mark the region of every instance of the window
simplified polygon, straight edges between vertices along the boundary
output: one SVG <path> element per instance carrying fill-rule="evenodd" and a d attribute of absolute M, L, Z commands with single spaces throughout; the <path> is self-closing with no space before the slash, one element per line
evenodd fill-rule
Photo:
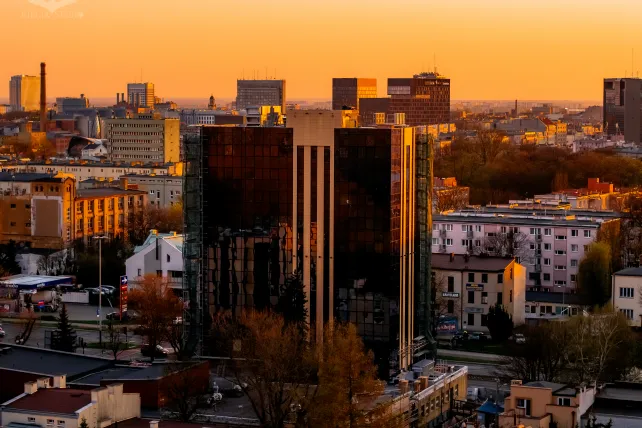
<path fill-rule="evenodd" d="M 503 303 L 503 292 L 498 292 L 497 295 L 497 304 L 502 305 Z"/>
<path fill-rule="evenodd" d="M 50 426 L 54 425 L 54 419 L 47 419 L 46 422 L 47 425 Z"/>
<path fill-rule="evenodd" d="M 142 269 L 138 268 L 140 269 L 137 269 L 137 276 L 140 277 L 142 276 Z"/>
<path fill-rule="evenodd" d="M 453 229 L 453 225 L 451 224 L 446 224 L 444 230 L 448 231 L 452 231 Z"/>
<path fill-rule="evenodd" d="M 620 287 L 619 290 L 619 297 L 622 298 L 633 298 L 634 296 L 634 289 L 632 288 L 624 287 Z"/>
<path fill-rule="evenodd" d="M 439 230 L 440 225 L 438 223 L 434 223 L 433 226 L 433 230 Z"/>
<path fill-rule="evenodd" d="M 468 282 L 470 283 L 474 283 L 475 279 L 475 274 L 471 272 L 469 273 L 468 274 Z"/>
<path fill-rule="evenodd" d="M 27 228 L 31 227 L 31 222 L 26 222 L 25 225 L 25 227 L 29 227 Z"/>
<path fill-rule="evenodd" d="M 557 404 L 560 406 L 571 406 L 571 398 L 559 397 L 557 399 Z"/>
<path fill-rule="evenodd" d="M 60 427 L 64 427 L 65 425 L 65 421 L 63 420 L 58 420 L 57 422 L 57 426 Z"/>
<path fill-rule="evenodd" d="M 584 230 L 583 232 L 584 238 L 591 238 L 591 230 Z"/>
<path fill-rule="evenodd" d="M 481 240 L 475 240 L 474 243 L 475 247 L 480 247 L 481 245 Z"/>
<path fill-rule="evenodd" d="M 633 310 L 631 309 L 619 309 L 620 313 L 624 314 L 626 316 L 627 320 L 633 320 Z"/>
<path fill-rule="evenodd" d="M 467 317 L 468 319 L 468 325 L 470 326 L 474 326 L 475 324 L 474 318 L 474 314 L 473 313 L 469 313 Z"/>
<path fill-rule="evenodd" d="M 468 303 L 470 304 L 474 304 L 475 302 L 475 292 L 473 291 L 468 291 Z"/>
<path fill-rule="evenodd" d="M 503 273 L 499 273 L 497 276 L 497 283 L 499 284 L 503 284 Z"/>
<path fill-rule="evenodd" d="M 576 244 L 572 244 L 571 247 L 571 251 L 574 252 L 578 252 L 578 245 Z"/>
<path fill-rule="evenodd" d="M 566 236 L 564 235 L 556 235 L 555 238 L 555 240 L 566 240 Z"/>
<path fill-rule="evenodd" d="M 13 227 L 17 226 L 16 225 L 16 222 L 10 222 L 10 226 Z"/>
<path fill-rule="evenodd" d="M 169 254 L 167 254 L 166 257 L 167 262 L 169 263 L 171 260 L 171 258 Z"/>
<path fill-rule="evenodd" d="M 566 270 L 566 266 L 562 265 L 555 265 L 554 269 L 557 270 Z"/>
<path fill-rule="evenodd" d="M 551 228 L 545 228 L 544 231 L 544 235 L 547 236 L 551 236 L 552 231 Z"/>
<path fill-rule="evenodd" d="M 555 250 L 555 255 L 566 255 L 566 251 L 564 250 Z"/>
<path fill-rule="evenodd" d="M 454 292 L 454 278 L 453 276 L 449 276 L 447 280 L 448 281 L 447 286 L 448 287 L 447 291 L 450 292 Z"/>
<path fill-rule="evenodd" d="M 574 283 L 575 283 L 577 279 L 577 275 L 575 274 L 571 274 L 570 277 L 571 282 Z"/>
<path fill-rule="evenodd" d="M 432 238 L 432 245 L 438 245 L 439 243 L 439 238 Z"/>
<path fill-rule="evenodd" d="M 529 247 L 531 250 L 535 250 L 536 249 L 536 245 L 533 243 L 532 242 L 529 246 Z"/>
<path fill-rule="evenodd" d="M 488 283 L 488 274 L 486 273 L 482 273 L 481 278 L 481 282 L 485 284 Z"/>
<path fill-rule="evenodd" d="M 34 423 L 36 419 L 34 418 L 36 417 L 28 417 L 27 420 L 28 418 L 28 422 L 30 422 Z"/>
<path fill-rule="evenodd" d="M 157 273 L 157 277 L 162 277 L 162 270 L 157 270 L 156 273 Z"/>
<path fill-rule="evenodd" d="M 462 231 L 464 232 L 471 231 L 472 233 L 472 225 L 462 225 L 461 228 Z"/>
<path fill-rule="evenodd" d="M 481 232 L 482 230 L 481 225 L 475 225 L 475 231 L 477 232 Z"/>
<path fill-rule="evenodd" d="M 16 206 L 16 204 L 11 204 L 11 208 L 15 208 Z"/>
<path fill-rule="evenodd" d="M 544 250 L 549 251 L 551 250 L 551 244 L 549 243 L 545 243 L 544 246 Z"/>
<path fill-rule="evenodd" d="M 549 258 L 544 258 L 544 265 L 549 266 L 551 265 L 551 259 Z"/>
<path fill-rule="evenodd" d="M 453 244 L 453 239 L 449 238 L 445 239 L 442 241 L 448 246 L 452 246 Z"/>
<path fill-rule="evenodd" d="M 25 209 L 31 209 L 31 205 L 29 204 L 25 204 Z"/>
<path fill-rule="evenodd" d="M 570 264 L 571 267 L 577 267 L 578 265 L 578 260 L 576 259 L 571 259 Z"/>
<path fill-rule="evenodd" d="M 513 290 L 509 290 L 509 303 L 512 303 L 513 301 Z"/>
<path fill-rule="evenodd" d="M 541 229 L 539 228 L 530 228 L 530 235 L 541 235 Z"/>
<path fill-rule="evenodd" d="M 566 286 L 566 281 L 564 280 L 557 280 L 554 282 L 555 286 L 561 286 L 559 287 Z"/>
<path fill-rule="evenodd" d="M 447 311 L 449 314 L 453 314 L 454 312 L 454 301 L 452 300 L 448 300 L 447 303 Z"/>
<path fill-rule="evenodd" d="M 469 239 L 464 239 L 461 241 L 461 245 L 466 248 L 472 248 L 473 244 L 473 241 Z"/>
<path fill-rule="evenodd" d="M 578 237 L 579 235 L 579 231 L 576 229 L 572 229 L 571 232 L 571 236 L 574 237 Z"/>
<path fill-rule="evenodd" d="M 484 304 L 488 304 L 488 293 L 486 292 L 482 292 L 481 299 L 481 303 Z"/>

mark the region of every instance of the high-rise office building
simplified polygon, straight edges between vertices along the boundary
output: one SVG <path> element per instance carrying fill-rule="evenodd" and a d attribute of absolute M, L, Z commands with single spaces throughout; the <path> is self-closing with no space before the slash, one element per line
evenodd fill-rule
<path fill-rule="evenodd" d="M 37 111 L 40 107 L 40 86 L 41 80 L 39 76 L 16 75 L 18 76 L 12 76 L 9 83 L 10 103 L 12 111 Z"/>
<path fill-rule="evenodd" d="M 332 83 L 332 110 L 341 110 L 344 106 L 355 108 L 359 111 L 359 100 L 362 98 L 377 98 L 377 83 L 375 78 L 333 78 Z"/>
<path fill-rule="evenodd" d="M 281 110 L 284 114 L 286 110 L 286 80 L 237 80 L 237 88 L 236 109 L 241 110 L 251 106 L 259 106 L 266 105 L 281 106 Z"/>
<path fill-rule="evenodd" d="M 322 341 L 324 324 L 332 318 L 354 322 L 369 347 L 374 348 L 379 366 L 388 367 L 391 353 L 397 355 L 400 367 L 407 368 L 418 348 L 416 336 L 430 336 L 429 284 L 430 272 L 430 148 L 427 129 L 402 126 L 381 126 L 377 128 L 355 128 L 354 111 L 304 110 L 291 112 L 288 118 L 288 128 L 203 126 L 195 143 L 188 139 L 185 150 L 188 166 L 184 196 L 187 233 L 196 240 L 186 244 L 186 254 L 194 254 L 193 260 L 186 259 L 186 290 L 195 290 L 189 299 L 199 302 L 200 311 L 211 315 L 218 310 L 228 310 L 237 315 L 246 307 L 265 308 L 276 304 L 284 286 L 296 275 L 306 291 L 311 337 Z"/>
<path fill-rule="evenodd" d="M 63 114 L 68 114 L 77 112 L 81 110 L 89 108 L 89 100 L 83 95 L 85 94 L 80 94 L 80 98 L 72 97 L 60 97 L 56 98 L 56 112 Z"/>
<path fill-rule="evenodd" d="M 149 82 L 144 83 L 127 83 L 127 104 L 134 106 L 148 108 L 154 108 L 155 100 L 154 84 Z"/>
<path fill-rule="evenodd" d="M 642 103 L 641 99 L 642 79 L 636 78 L 609 78 L 604 80 L 603 103 L 603 112 L 604 128 L 608 136 L 622 135 L 626 142 L 633 142 L 639 144 L 642 140 Z"/>
<path fill-rule="evenodd" d="M 360 103 L 360 114 L 363 125 L 371 125 L 377 123 L 375 118 L 377 113 L 384 113 L 385 122 L 392 122 L 391 118 L 397 113 L 403 113 L 405 117 L 405 124 L 412 126 L 423 126 L 433 124 L 448 123 L 450 119 L 450 80 L 436 73 L 421 73 L 409 78 L 388 78 L 388 98 L 377 98 L 367 99 Z"/>

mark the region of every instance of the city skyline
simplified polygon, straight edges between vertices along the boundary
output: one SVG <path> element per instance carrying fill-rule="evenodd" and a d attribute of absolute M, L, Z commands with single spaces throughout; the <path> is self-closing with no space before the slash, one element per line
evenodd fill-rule
<path fill-rule="evenodd" d="M 313 5 L 287 0 L 271 8 L 251 0 L 242 8 L 231 3 L 217 4 L 203 0 L 188 0 L 177 6 L 175 2 L 142 0 L 133 4 L 120 0 L 78 0 L 51 13 L 25 0 L 5 0 L 0 25 L 9 34 L 22 34 L 20 43 L 8 44 L 6 55 L 15 59 L 1 69 L 0 79 L 7 81 L 15 74 L 37 75 L 40 61 L 48 62 L 49 97 L 86 95 L 90 98 L 114 97 L 133 81 L 151 81 L 156 85 L 158 96 L 166 99 L 200 97 L 235 98 L 236 79 L 274 77 L 287 80 L 289 99 L 331 99 L 333 77 L 376 77 L 379 93 L 384 93 L 387 77 L 407 77 L 422 71 L 433 71 L 436 59 L 437 70 L 452 80 L 452 99 L 496 99 L 601 100 L 603 78 L 629 76 L 642 64 L 637 58 L 642 51 L 642 32 L 635 23 L 642 14 L 642 5 L 630 0 L 609 5 L 606 14 L 602 2 L 571 0 L 560 2 L 544 0 L 534 4 L 494 0 L 481 4 L 471 0 L 436 5 L 414 0 L 396 2 L 356 0 L 348 4 L 333 0 Z M 0 99 L 8 98 L 8 85 L 0 85 Z M 265 47 L 253 50 L 250 56 L 241 46 Z M 608 38 L 594 28 L 609 28 Z M 45 42 L 54 39 L 56 50 Z M 546 33 L 540 30 L 546 22 Z M 95 37 L 79 37 L 91 33 Z"/>

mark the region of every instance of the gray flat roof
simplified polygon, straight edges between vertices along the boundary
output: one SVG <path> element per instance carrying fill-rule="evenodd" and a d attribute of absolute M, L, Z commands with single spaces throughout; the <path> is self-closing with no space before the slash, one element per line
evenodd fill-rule
<path fill-rule="evenodd" d="M 563 216 L 599 217 L 614 218 L 620 218 L 622 214 L 612 211 L 585 210 L 571 209 L 566 210 L 556 207 L 550 207 L 546 208 L 538 207 L 519 206 L 514 208 L 490 206 L 486 206 L 479 209 L 469 208 L 465 208 L 459 211 L 469 213 L 485 213 L 489 214 L 498 213 L 502 213 L 521 216 L 528 215 Z"/>
<path fill-rule="evenodd" d="M 515 217 L 511 216 L 501 217 L 489 215 L 464 215 L 437 215 L 433 216 L 433 223 L 447 222 L 458 223 L 484 223 L 508 225 L 566 227 L 577 227 L 598 229 L 601 224 L 590 220 L 582 220 L 548 219 L 528 217 Z"/>
<path fill-rule="evenodd" d="M 133 190 L 127 190 L 114 187 L 105 187 L 101 188 L 81 189 L 77 191 L 77 199 L 88 198 L 94 198 L 114 196 L 125 196 L 142 195 L 147 193 L 145 191 Z"/>
<path fill-rule="evenodd" d="M 621 270 L 614 273 L 614 275 L 619 276 L 633 276 L 638 277 L 642 276 L 642 267 L 629 267 L 631 268 L 626 268 Z"/>
<path fill-rule="evenodd" d="M 431 264 L 433 268 L 444 270 L 481 271 L 494 272 L 503 272 L 508 265 L 515 259 L 512 258 L 494 257 L 468 256 L 468 260 L 466 260 L 466 256 L 455 254 L 451 262 L 451 254 L 433 253 Z"/>
<path fill-rule="evenodd" d="M 7 352 L 0 353 L 0 368 L 4 369 L 48 375 L 58 375 L 65 374 L 69 380 L 82 375 L 108 367 L 112 364 L 110 360 L 99 357 L 81 355 L 62 352 L 45 349 L 14 345 L 0 344 L 0 348 L 10 348 Z"/>
<path fill-rule="evenodd" d="M 548 303 L 575 305 L 588 305 L 583 301 L 583 297 L 578 294 L 565 293 L 553 292 L 548 292 L 526 291 L 525 302 Z"/>

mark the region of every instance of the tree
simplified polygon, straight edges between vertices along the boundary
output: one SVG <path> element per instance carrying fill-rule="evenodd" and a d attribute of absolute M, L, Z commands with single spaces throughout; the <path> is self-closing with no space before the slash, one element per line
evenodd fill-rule
<path fill-rule="evenodd" d="M 0 267 L 2 268 L 4 275 L 13 275 L 21 273 L 21 269 L 20 266 L 16 260 L 17 250 L 15 241 L 10 240 L 8 244 L 0 245 Z"/>
<path fill-rule="evenodd" d="M 431 294 L 433 317 L 432 327 L 433 329 L 433 336 L 436 337 L 438 333 L 438 327 L 441 320 L 451 317 L 459 318 L 461 310 L 460 298 L 448 297 L 449 290 L 448 283 L 449 280 L 441 274 L 435 274 L 432 279 Z"/>
<path fill-rule="evenodd" d="M 578 270 L 578 287 L 579 291 L 585 298 L 588 303 L 593 306 L 602 306 L 607 302 L 610 296 L 611 282 L 611 252 L 608 244 L 601 242 L 596 242 L 591 244 L 580 262 Z"/>
<path fill-rule="evenodd" d="M 107 344 L 107 348 L 111 351 L 114 360 L 117 360 L 119 355 L 126 350 L 128 346 L 127 342 L 124 342 L 121 334 L 121 330 L 117 327 L 113 326 L 113 321 L 110 320 L 108 326 Z"/>
<path fill-rule="evenodd" d="M 608 245 L 611 257 L 610 264 L 610 268 L 613 273 L 619 270 L 623 267 L 622 263 L 623 259 L 622 250 L 623 246 L 621 230 L 621 223 L 620 219 L 615 219 L 601 224 L 597 234 L 596 241 Z"/>
<path fill-rule="evenodd" d="M 217 338 L 219 347 L 225 350 L 230 358 L 231 365 L 228 371 L 233 382 L 242 386 L 261 425 L 270 428 L 280 428 L 304 414 L 314 394 L 313 379 L 315 371 L 314 355 L 296 325 L 286 323 L 281 315 L 266 312 L 244 311 L 239 318 L 220 318 L 215 321 L 212 334 Z"/>
<path fill-rule="evenodd" d="M 490 306 L 487 317 L 487 326 L 491 335 L 492 339 L 498 342 L 505 342 L 512 334 L 514 324 L 511 316 L 502 305 L 498 304 L 494 306 Z"/>
<path fill-rule="evenodd" d="M 367 352 L 354 324 L 335 324 L 333 328 L 326 328 L 320 359 L 318 376 L 319 380 L 318 389 L 315 405 L 311 407 L 309 417 L 312 426 L 319 427 L 348 427 L 353 428 L 371 426 L 372 412 L 380 410 L 374 407 L 375 400 L 383 393 L 384 385 L 377 377 L 377 369 L 371 352 Z M 388 426 L 380 417 L 377 426 Z"/>
<path fill-rule="evenodd" d="M 199 408 L 203 408 L 207 403 L 205 395 L 207 391 L 208 387 L 209 376 L 201 371 L 195 369 L 196 364 L 187 363 L 175 363 L 167 366 L 166 371 L 166 378 L 163 387 L 167 402 L 167 408 L 175 413 L 177 419 L 184 422 L 188 422 L 192 420 L 196 414 Z"/>
<path fill-rule="evenodd" d="M 469 187 L 459 186 L 449 187 L 434 190 L 433 199 L 435 208 L 434 211 L 439 213 L 451 210 L 457 210 L 465 208 L 469 203 L 469 195 L 470 191 Z"/>
<path fill-rule="evenodd" d="M 177 232 L 181 233 L 183 229 L 183 221 L 182 202 L 177 201 L 174 205 L 168 208 L 150 207 L 148 206 L 143 208 L 128 218 L 127 227 L 128 239 L 135 245 L 140 245 L 147 237 L 150 230 L 154 229 L 161 233 Z"/>
<path fill-rule="evenodd" d="M 560 191 L 565 190 L 569 188 L 568 177 L 568 173 L 563 171 L 557 171 L 552 182 L 551 187 L 551 191 Z"/>
<path fill-rule="evenodd" d="M 128 298 L 128 304 L 131 309 L 137 313 L 139 323 L 142 331 L 142 335 L 146 337 L 148 346 L 153 350 L 168 336 L 168 329 L 182 313 L 182 304 L 169 285 L 166 278 L 159 277 L 152 275 L 147 275 L 135 283 L 135 288 L 129 291 Z M 154 359 L 154 353 L 152 352 L 152 362 Z"/>
<path fill-rule="evenodd" d="M 482 244 L 482 247 L 473 251 L 481 255 L 485 254 L 493 256 L 519 258 L 521 263 L 527 263 L 532 261 L 534 257 L 534 250 L 531 249 L 532 240 L 525 234 L 511 229 L 507 232 L 500 232 L 485 238 Z"/>
<path fill-rule="evenodd" d="M 275 310 L 282 315 L 287 325 L 291 323 L 296 325 L 303 329 L 307 329 L 307 313 L 306 304 L 307 300 L 300 273 L 291 276 L 286 282 L 281 291 Z"/>
<path fill-rule="evenodd" d="M 54 339 L 52 344 L 52 348 L 60 351 L 71 352 L 75 352 L 76 344 L 76 333 L 69 320 L 67 309 L 65 304 L 63 304 L 59 314 L 57 328 L 55 331 Z"/>
<path fill-rule="evenodd" d="M 598 423 L 597 421 L 597 417 L 594 415 L 590 415 L 587 419 L 587 424 L 586 422 L 585 428 L 612 428 L 613 424 L 612 419 L 611 419 L 606 423 Z"/>
<path fill-rule="evenodd" d="M 176 322 L 172 322 L 168 329 L 167 339 L 175 354 L 177 359 L 180 361 L 184 360 L 190 357 L 187 352 L 186 341 L 184 335 L 184 327 L 182 323 Z"/>

